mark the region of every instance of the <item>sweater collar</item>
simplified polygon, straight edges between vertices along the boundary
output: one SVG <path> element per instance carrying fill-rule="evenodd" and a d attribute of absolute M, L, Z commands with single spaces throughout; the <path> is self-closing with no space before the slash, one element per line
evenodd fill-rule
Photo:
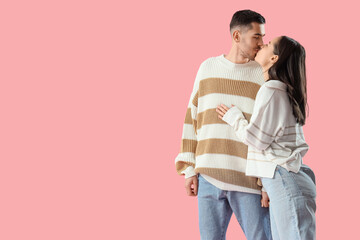
<path fill-rule="evenodd" d="M 288 90 L 287 89 L 287 88 L 286 84 L 278 80 L 269 80 L 267 81 L 266 81 L 264 85 L 267 87 L 277 89 L 284 91 Z"/>
<path fill-rule="evenodd" d="M 240 64 L 234 63 L 229 60 L 225 58 L 225 54 L 223 54 L 217 57 L 220 59 L 221 63 L 222 62 L 227 66 L 231 68 L 236 68 L 240 67 L 247 66 L 254 64 L 255 61 L 248 61 L 250 62 Z"/>

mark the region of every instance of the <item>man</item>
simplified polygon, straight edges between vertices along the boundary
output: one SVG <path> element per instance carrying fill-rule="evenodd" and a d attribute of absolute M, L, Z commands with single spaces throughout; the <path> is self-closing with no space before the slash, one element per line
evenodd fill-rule
<path fill-rule="evenodd" d="M 265 18 L 252 10 L 243 10 L 235 13 L 232 18 L 230 25 L 230 30 L 232 38 L 232 46 L 228 54 L 207 59 L 201 65 L 198 71 L 190 99 L 183 129 L 181 151 L 175 160 L 177 173 L 185 175 L 185 183 L 186 191 L 189 196 L 198 196 L 199 218 L 199 224 L 201 239 L 212 240 L 225 239 L 226 232 L 232 213 L 234 213 L 244 233 L 248 240 L 256 240 L 271 239 L 270 223 L 268 208 L 261 208 L 261 191 L 256 178 L 245 176 L 247 152 L 247 146 L 240 142 L 231 127 L 219 118 L 215 108 L 221 103 L 230 106 L 234 103 L 244 110 L 246 119 L 250 119 L 254 102 L 257 92 L 264 81 L 261 67 L 256 62 L 252 61 L 263 44 Z"/>

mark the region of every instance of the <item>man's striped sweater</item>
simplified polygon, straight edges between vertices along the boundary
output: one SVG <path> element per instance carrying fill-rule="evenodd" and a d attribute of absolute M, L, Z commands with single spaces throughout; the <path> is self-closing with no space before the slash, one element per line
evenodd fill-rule
<path fill-rule="evenodd" d="M 204 61 L 199 68 L 191 95 L 186 114 L 183 130 L 181 149 L 175 160 L 176 165 L 176 169 L 179 174 L 185 174 L 186 179 L 199 173 L 216 186 L 219 183 L 227 187 L 231 186 L 237 190 L 246 192 L 259 193 L 260 188 L 257 184 L 257 178 L 245 176 L 247 152 L 247 146 L 238 139 L 233 128 L 225 122 L 217 117 L 216 107 L 221 103 L 228 106 L 235 105 L 242 109 L 246 119 L 250 120 L 253 109 L 255 97 L 259 89 L 264 82 L 262 69 L 254 60 L 244 64 L 236 64 L 226 59 L 224 55 L 211 58 Z"/>

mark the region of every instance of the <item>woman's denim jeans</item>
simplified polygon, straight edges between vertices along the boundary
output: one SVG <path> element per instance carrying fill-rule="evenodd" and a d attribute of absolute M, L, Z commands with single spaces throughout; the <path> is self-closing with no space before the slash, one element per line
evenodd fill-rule
<path fill-rule="evenodd" d="M 274 240 L 311 240 L 316 239 L 315 228 L 316 195 L 315 180 L 315 176 L 312 170 L 308 166 L 303 165 L 298 173 L 288 172 L 285 168 L 278 166 L 276 169 L 274 179 L 266 178 L 261 178 L 264 187 L 269 195 L 270 203 L 270 214 L 272 235 Z"/>

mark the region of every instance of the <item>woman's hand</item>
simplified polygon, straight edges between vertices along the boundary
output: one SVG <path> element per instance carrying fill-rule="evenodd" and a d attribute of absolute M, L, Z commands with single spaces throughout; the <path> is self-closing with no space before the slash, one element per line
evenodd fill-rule
<path fill-rule="evenodd" d="M 262 191 L 261 207 L 269 207 L 269 202 L 270 202 L 267 192 Z"/>
<path fill-rule="evenodd" d="M 229 109 L 226 105 L 222 104 L 220 105 L 218 105 L 216 111 L 219 115 L 218 116 L 221 120 L 223 117 Z M 232 107 L 234 106 L 233 104 Z"/>

